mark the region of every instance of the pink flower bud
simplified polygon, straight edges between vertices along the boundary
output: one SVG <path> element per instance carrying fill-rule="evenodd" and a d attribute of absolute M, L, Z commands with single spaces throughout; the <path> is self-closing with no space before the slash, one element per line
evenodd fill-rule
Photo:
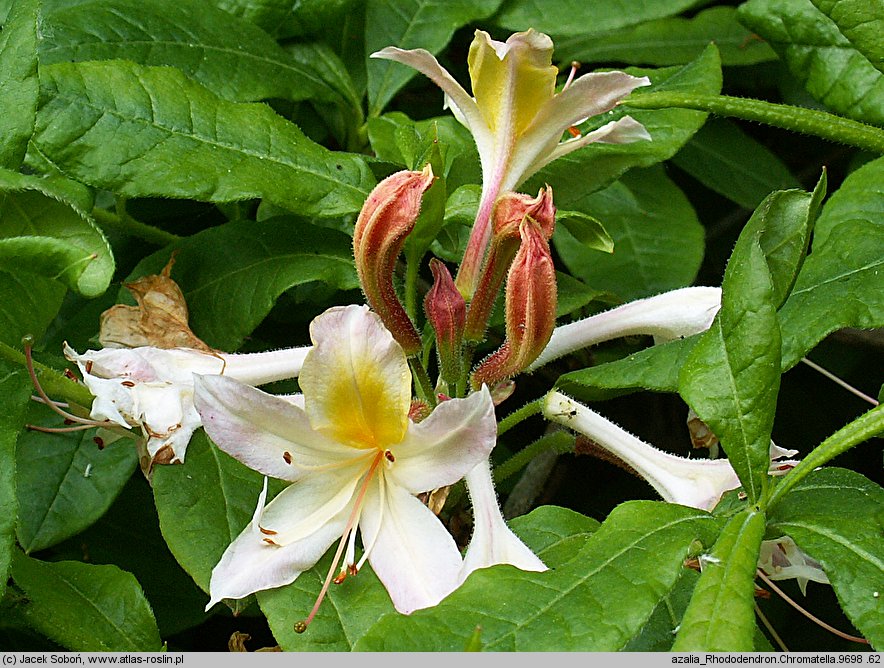
<path fill-rule="evenodd" d="M 557 298 L 557 289 L 555 271 L 548 243 L 541 225 L 527 216 L 520 226 L 521 244 L 507 275 L 505 302 L 506 341 L 498 350 L 487 358 L 477 367 L 472 376 L 472 385 L 478 389 L 483 383 L 491 386 L 503 379 L 511 377 L 524 369 L 536 359 L 547 345 L 555 325 Z"/>
<path fill-rule="evenodd" d="M 422 196 L 435 180 L 429 163 L 422 171 L 400 171 L 388 177 L 378 184 L 366 200 L 355 225 L 353 242 L 355 262 L 361 285 L 367 301 L 408 355 L 416 354 L 421 349 L 421 339 L 396 294 L 392 279 L 396 261 L 407 236 L 413 228 L 420 211 Z"/>
<path fill-rule="evenodd" d="M 430 262 L 430 268 L 434 277 L 434 284 L 425 297 L 424 306 L 427 317 L 436 332 L 436 344 L 439 360 L 441 377 L 450 384 L 456 383 L 461 377 L 461 356 L 464 326 L 466 315 L 466 303 L 456 287 L 454 281 L 445 265 L 434 257 Z"/>
<path fill-rule="evenodd" d="M 545 186 L 534 199 L 522 193 L 509 192 L 497 199 L 492 218 L 493 236 L 488 256 L 468 313 L 465 329 L 465 339 L 474 342 L 482 341 L 498 293 L 519 246 L 521 235 L 520 229 L 524 220 L 531 219 L 538 225 L 544 237 L 548 240 L 552 235 L 555 222 L 555 209 L 550 186 Z"/>

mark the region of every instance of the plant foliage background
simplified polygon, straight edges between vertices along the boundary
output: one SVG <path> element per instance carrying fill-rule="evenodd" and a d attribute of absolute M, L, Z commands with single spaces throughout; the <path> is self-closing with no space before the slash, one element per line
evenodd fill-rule
<path fill-rule="evenodd" d="M 250 634 L 246 649 L 280 645 L 284 650 L 568 650 L 773 649 L 773 638 L 753 614 L 756 605 L 791 650 L 868 650 L 820 630 L 776 597 L 756 599 L 752 583 L 759 542 L 786 534 L 822 565 L 832 585 L 782 583 L 791 596 L 831 624 L 884 648 L 884 495 L 880 487 L 882 414 L 800 362 L 806 355 L 873 397 L 880 393 L 884 299 L 884 16 L 873 2 L 812 0 L 717 2 L 690 0 L 612 1 L 241 0 L 5 0 L 0 5 L 0 553 L 0 646 L 5 649 L 142 650 L 224 650 L 235 632 Z M 428 254 L 459 262 L 476 204 L 480 172 L 472 138 L 443 107 L 442 94 L 407 67 L 366 57 L 386 45 L 428 49 L 465 84 L 467 48 L 477 27 L 500 39 L 529 26 L 552 35 L 563 79 L 572 60 L 587 70 L 615 67 L 652 79 L 612 114 L 630 113 L 647 127 L 654 141 L 614 146 L 592 145 L 549 165 L 520 190 L 552 185 L 558 208 L 596 218 L 614 243 L 607 254 L 584 226 L 559 224 L 552 242 L 558 271 L 560 324 L 626 301 L 689 285 L 724 285 L 723 312 L 708 333 L 650 348 L 650 339 L 635 336 L 585 350 L 516 379 L 516 393 L 498 408 L 499 419 L 557 386 L 657 446 L 684 456 L 690 452 L 686 401 L 721 438 L 740 443 L 729 454 L 748 498 L 731 493 L 713 513 L 662 503 L 644 482 L 575 448 L 574 437 L 535 416 L 502 436 L 494 453 L 499 494 L 514 529 L 553 569 L 540 575 L 502 566 L 478 572 L 438 607 L 401 617 L 369 569 L 335 589 L 307 634 L 292 631 L 316 597 L 327 561 L 288 586 L 204 613 L 209 574 L 227 545 L 250 519 L 262 478 L 221 452 L 199 431 L 183 465 L 157 467 L 148 484 L 130 439 L 98 448 L 94 431 L 46 435 L 23 425 L 61 426 L 55 415 L 29 398 L 33 391 L 20 354 L 24 334 L 33 336 L 42 383 L 53 398 L 90 405 L 87 390 L 63 378 L 62 341 L 79 350 L 97 347 L 99 314 L 117 302 L 134 303 L 122 283 L 160 271 L 174 252 L 173 277 L 185 292 L 192 328 L 208 345 L 233 353 L 306 345 L 308 321 L 332 305 L 362 302 L 349 239 L 355 218 L 375 182 L 400 168 L 420 169 L 430 156 L 443 166 L 433 220 L 409 241 L 404 257 L 429 287 Z M 806 460 L 771 491 L 766 447 L 772 439 Z M 467 496 L 455 487 L 442 514 L 456 537 L 470 536 Z M 708 113 L 719 94 L 789 105 L 755 110 L 738 100 Z M 700 554 L 714 556 L 701 575 L 682 564 Z M 496 347 L 504 332 L 499 318 L 487 347 Z M 831 113 L 821 124 L 806 109 Z M 839 126 L 833 116 L 863 124 Z M 294 392 L 292 381 L 271 389 Z"/>

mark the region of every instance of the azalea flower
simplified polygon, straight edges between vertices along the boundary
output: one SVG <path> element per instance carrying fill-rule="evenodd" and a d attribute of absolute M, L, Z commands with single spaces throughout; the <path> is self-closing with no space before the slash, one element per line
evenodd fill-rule
<path fill-rule="evenodd" d="M 635 335 L 653 335 L 658 343 L 692 335 L 707 330 L 711 325 L 721 305 L 721 289 L 713 287 L 689 287 L 674 290 L 651 297 L 630 302 L 584 319 L 555 328 L 547 346 L 527 370 L 532 371 L 549 362 L 580 349 L 616 338 Z"/>
<path fill-rule="evenodd" d="M 689 459 L 662 451 L 634 436 L 597 413 L 559 392 L 548 393 L 544 401 L 543 413 L 549 420 L 560 423 L 590 439 L 597 446 L 607 451 L 626 464 L 647 481 L 666 501 L 705 510 L 713 509 L 724 493 L 741 486 L 738 476 L 727 459 Z M 797 451 L 780 448 L 771 442 L 770 453 L 772 462 L 769 473 L 780 476 L 795 465 L 793 461 L 781 461 L 781 457 L 793 456 Z"/>
<path fill-rule="evenodd" d="M 298 380 L 304 395 L 290 402 L 223 376 L 197 376 L 195 402 L 208 434 L 220 448 L 255 470 L 292 483 L 265 507 L 263 494 L 251 523 L 231 544 L 211 574 L 209 607 L 224 598 L 241 598 L 253 592 L 288 584 L 314 565 L 336 539 L 340 542 L 315 606 L 298 630 L 304 630 L 313 618 L 330 584 L 358 571 L 367 560 L 388 591 L 396 609 L 404 614 L 436 604 L 460 584 L 463 562 L 454 540 L 439 520 L 415 495 L 457 482 L 487 459 L 496 439 L 496 419 L 487 386 L 465 398 L 444 401 L 424 420 L 416 424 L 408 418 L 412 398 L 411 375 L 405 353 L 376 315 L 363 306 L 332 308 L 314 320 L 310 329 L 314 345 L 306 357 Z M 358 528 L 364 550 L 357 562 L 355 544 Z"/>
<path fill-rule="evenodd" d="M 477 30 L 469 52 L 468 63 L 473 95 L 469 94 L 438 62 L 435 57 L 424 49 L 404 50 L 390 46 L 370 55 L 375 58 L 389 59 L 412 67 L 427 76 L 443 90 L 456 118 L 470 130 L 477 146 L 483 173 L 483 188 L 476 220 L 457 281 L 459 289 L 468 297 L 473 294 L 491 234 L 489 219 L 498 195 L 516 188 L 534 173 L 552 161 L 592 142 L 625 143 L 651 138 L 644 127 L 629 116 L 610 122 L 591 132 L 562 141 L 565 132 L 589 118 L 609 111 L 635 88 L 651 84 L 647 77 L 636 77 L 620 72 L 591 73 L 572 80 L 557 94 L 555 90 L 558 69 L 552 65 L 553 42 L 547 35 L 531 30 L 511 35 L 505 42 L 494 41 L 485 31 Z"/>
<path fill-rule="evenodd" d="M 293 377 L 300 372 L 308 347 L 249 354 L 210 353 L 186 348 L 163 349 L 152 347 L 92 350 L 79 354 L 65 343 L 64 355 L 79 366 L 85 384 L 95 398 L 89 415 L 95 423 L 114 424 L 124 428 L 140 427 L 146 441 L 145 446 L 151 463 L 170 463 L 184 461 L 187 446 L 193 433 L 202 423 L 193 403 L 193 374 L 222 374 L 250 384 L 261 384 Z"/>

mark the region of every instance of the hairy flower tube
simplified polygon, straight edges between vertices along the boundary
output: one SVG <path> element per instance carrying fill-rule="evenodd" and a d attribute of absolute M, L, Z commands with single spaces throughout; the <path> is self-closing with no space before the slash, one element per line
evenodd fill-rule
<path fill-rule="evenodd" d="M 547 363 L 580 349 L 615 338 L 636 335 L 652 335 L 658 343 L 696 334 L 709 328 L 721 305 L 721 289 L 713 287 L 689 287 L 674 290 L 651 297 L 630 302 L 584 319 L 555 328 L 547 346 L 535 361 L 527 369 L 531 372 Z"/>
<path fill-rule="evenodd" d="M 520 225 L 521 244 L 508 272 L 505 293 L 505 316 L 506 338 L 502 346 L 479 364 L 472 374 L 471 381 L 474 388 L 480 387 L 483 383 L 492 386 L 500 381 L 511 377 L 528 367 L 546 347 L 555 325 L 557 298 L 557 290 L 555 270 L 546 236 L 540 225 L 527 216 Z"/>
<path fill-rule="evenodd" d="M 393 283 L 393 274 L 397 259 L 407 236 L 413 228 L 419 214 L 423 195 L 435 179 L 428 163 L 422 171 L 399 171 L 379 183 L 366 200 L 355 224 L 353 242 L 355 262 L 361 285 L 367 301 L 408 355 L 414 355 L 421 350 L 421 338 L 397 296 Z"/>
<path fill-rule="evenodd" d="M 209 606 L 225 598 L 241 598 L 253 592 L 288 584 L 313 565 L 332 544 L 339 541 L 333 563 L 312 612 L 297 628 L 303 631 L 313 618 L 331 581 L 340 582 L 368 561 L 390 595 L 396 609 L 404 614 L 436 604 L 460 584 L 463 563 L 455 542 L 439 520 L 415 495 L 457 482 L 487 459 L 496 439 L 496 421 L 488 388 L 438 405 L 428 417 L 417 424 L 408 419 L 412 396 L 411 375 L 405 353 L 376 315 L 363 306 L 333 307 L 313 321 L 310 330 L 314 345 L 306 357 L 299 380 L 304 395 L 290 402 L 222 376 L 197 377 L 195 401 L 208 434 L 223 450 L 257 471 L 292 483 L 265 507 L 263 497 L 249 526 L 231 544 L 212 573 Z M 360 531 L 364 554 L 356 560 L 356 529 Z"/>
<path fill-rule="evenodd" d="M 192 434 L 202 423 L 193 404 L 193 374 L 221 374 L 248 383 L 258 385 L 297 376 L 307 352 L 306 347 L 258 353 L 242 354 L 209 353 L 185 348 L 162 349 L 150 347 L 92 350 L 79 354 L 65 344 L 64 355 L 79 366 L 85 384 L 95 398 L 89 416 L 96 421 L 108 421 L 125 428 L 140 427 L 145 438 L 150 464 L 182 462 Z"/>
<path fill-rule="evenodd" d="M 543 413 L 546 418 L 563 425 L 590 439 L 593 443 L 626 464 L 649 483 L 665 501 L 706 510 L 714 508 L 723 494 L 740 486 L 739 478 L 727 459 L 690 459 L 671 454 L 658 449 L 627 432 L 597 413 L 559 392 L 548 393 L 544 401 Z M 796 451 L 783 449 L 771 443 L 770 454 L 772 460 L 794 455 Z M 769 472 L 774 475 L 785 473 L 793 462 L 772 461 Z"/>
<path fill-rule="evenodd" d="M 644 127 L 629 116 L 610 122 L 591 132 L 562 141 L 565 132 L 591 117 L 607 112 L 637 87 L 651 84 L 647 77 L 636 77 L 620 72 L 589 73 L 575 79 L 557 94 L 555 90 L 558 69 L 552 65 L 553 42 L 547 35 L 531 30 L 511 35 L 505 42 L 493 40 L 485 31 L 477 30 L 470 49 L 468 59 L 472 97 L 426 49 L 404 50 L 391 46 L 374 53 L 370 57 L 388 59 L 405 64 L 423 73 L 442 89 L 458 120 L 471 131 L 478 149 L 483 173 L 483 188 L 476 220 L 457 279 L 458 288 L 467 299 L 473 296 L 491 235 L 490 218 L 496 200 L 501 194 L 515 189 L 529 177 L 550 162 L 592 142 L 625 143 L 651 138 Z"/>
<path fill-rule="evenodd" d="M 434 277 L 433 285 L 426 295 L 424 302 L 425 313 L 435 333 L 441 380 L 453 385 L 461 378 L 462 357 L 461 359 L 466 308 L 465 301 L 456 288 L 450 273 L 443 263 L 434 257 L 430 262 L 430 268 Z"/>

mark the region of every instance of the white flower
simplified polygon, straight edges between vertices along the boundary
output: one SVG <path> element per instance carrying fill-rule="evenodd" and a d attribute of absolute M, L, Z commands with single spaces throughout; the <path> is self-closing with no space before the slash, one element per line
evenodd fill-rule
<path fill-rule="evenodd" d="M 758 567 L 772 580 L 779 580 L 795 578 L 802 593 L 806 595 L 806 588 L 808 580 L 824 584 L 830 584 L 829 580 L 819 563 L 803 552 L 790 536 L 784 536 L 778 539 L 762 541 L 758 563 Z"/>
<path fill-rule="evenodd" d="M 374 53 L 370 57 L 393 60 L 405 64 L 423 73 L 442 89 L 457 119 L 469 129 L 477 145 L 483 173 L 483 189 L 476 221 L 457 280 L 458 288 L 467 296 L 472 296 L 491 233 L 489 221 L 494 202 L 500 194 L 516 188 L 531 175 L 555 159 L 593 142 L 624 143 L 651 138 L 644 127 L 628 115 L 588 133 L 562 141 L 564 132 L 592 117 L 608 111 L 635 88 L 651 84 L 646 77 L 636 77 L 620 72 L 591 73 L 575 79 L 560 92 L 555 92 L 557 68 L 551 65 L 553 42 L 547 35 L 531 30 L 511 35 L 506 42 L 493 41 L 485 31 L 477 30 L 468 57 L 472 96 L 425 49 L 405 50 L 390 46 Z"/>
<path fill-rule="evenodd" d="M 555 328 L 546 348 L 527 370 L 532 371 L 547 363 L 572 352 L 605 341 L 620 337 L 636 335 L 653 335 L 658 343 L 692 335 L 707 330 L 710 326 L 721 305 L 721 289 L 714 287 L 688 287 L 674 290 L 648 298 L 636 300 L 584 319 Z"/>
<path fill-rule="evenodd" d="M 627 432 L 602 416 L 559 392 L 550 392 L 544 400 L 543 412 L 547 419 L 560 423 L 592 440 L 595 444 L 611 453 L 628 465 L 649 483 L 666 501 L 705 510 L 713 509 L 725 492 L 740 487 L 739 479 L 728 459 L 688 459 L 658 449 Z M 791 467 L 791 462 L 772 461 L 769 473 L 774 475 L 781 474 Z M 771 459 L 794 455 L 796 451 L 783 449 L 771 443 Z"/>
<path fill-rule="evenodd" d="M 336 581 L 358 570 L 367 559 L 399 611 L 405 613 L 434 605 L 460 584 L 462 560 L 456 544 L 441 522 L 414 495 L 455 483 L 487 458 L 496 440 L 496 424 L 491 397 L 486 387 L 466 398 L 443 402 L 418 425 L 407 419 L 412 397 L 410 370 L 402 348 L 367 307 L 353 306 L 331 309 L 314 320 L 310 329 L 314 344 L 304 362 L 299 381 L 304 397 L 292 403 L 222 376 L 197 378 L 195 400 L 207 433 L 224 451 L 264 474 L 292 482 L 265 509 L 262 496 L 252 522 L 229 547 L 211 575 L 209 607 L 223 598 L 241 598 L 253 592 L 288 584 L 313 565 L 337 538 L 341 541 L 316 605 L 299 630 L 311 621 L 342 557 Z M 358 527 L 365 552 L 357 562 L 355 542 Z"/>
<path fill-rule="evenodd" d="M 186 348 L 164 349 L 150 347 L 92 350 L 79 354 L 66 344 L 64 350 L 66 358 L 78 364 L 86 386 L 94 396 L 90 417 L 96 421 L 109 421 L 125 428 L 140 427 L 146 440 L 146 448 L 151 460 L 166 463 L 184 460 L 186 449 L 193 433 L 202 423 L 193 405 L 193 374 L 222 374 L 248 383 L 261 384 L 292 377 L 298 374 L 308 348 L 296 348 L 263 353 L 241 354 L 208 353 Z"/>

